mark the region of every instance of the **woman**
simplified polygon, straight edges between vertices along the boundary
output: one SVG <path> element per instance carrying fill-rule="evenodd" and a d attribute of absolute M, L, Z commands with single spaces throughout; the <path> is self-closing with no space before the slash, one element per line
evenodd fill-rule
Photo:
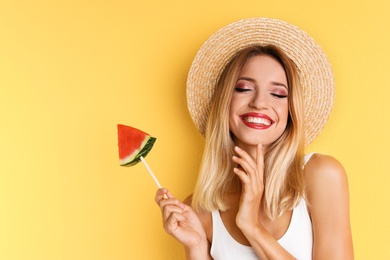
<path fill-rule="evenodd" d="M 184 245 L 188 259 L 353 259 L 353 253 L 349 214 L 349 198 L 346 174 L 342 166 L 332 157 L 319 154 L 304 155 L 304 147 L 318 135 L 329 115 L 333 100 L 333 76 L 324 54 L 309 36 L 293 26 L 277 20 L 256 18 L 242 20 L 227 26 L 212 36 L 199 51 L 191 68 L 187 85 L 190 112 L 200 131 L 206 135 L 205 149 L 197 185 L 193 194 L 183 204 L 165 189 L 157 190 L 156 200 L 162 211 L 165 230 Z M 192 94 L 201 87 L 200 93 L 210 91 L 212 95 Z"/>

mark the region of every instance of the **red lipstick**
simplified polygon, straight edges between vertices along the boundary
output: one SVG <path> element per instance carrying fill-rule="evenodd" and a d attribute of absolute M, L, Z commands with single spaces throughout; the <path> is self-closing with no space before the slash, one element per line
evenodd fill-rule
<path fill-rule="evenodd" d="M 270 117 L 264 114 L 260 113 L 249 112 L 251 113 L 246 113 L 239 116 L 243 123 L 247 126 L 254 129 L 263 130 L 268 129 L 274 122 Z"/>

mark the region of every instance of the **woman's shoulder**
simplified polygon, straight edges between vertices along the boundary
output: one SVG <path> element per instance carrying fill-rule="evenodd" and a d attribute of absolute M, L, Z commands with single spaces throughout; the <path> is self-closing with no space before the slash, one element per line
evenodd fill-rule
<path fill-rule="evenodd" d="M 322 154 L 315 153 L 311 157 L 305 166 L 306 178 L 307 187 L 306 188 L 308 198 L 310 202 L 315 202 L 319 200 L 330 199 L 337 199 L 337 196 L 341 196 L 346 193 L 348 193 L 348 183 L 346 171 L 342 165 L 338 160 L 331 156 Z"/>
<path fill-rule="evenodd" d="M 325 179 L 342 178 L 346 175 L 344 168 L 340 162 L 335 158 L 331 156 L 317 153 L 313 153 L 308 161 L 305 166 L 305 172 L 306 170 L 308 180 L 317 180 L 317 179 L 321 180 Z"/>

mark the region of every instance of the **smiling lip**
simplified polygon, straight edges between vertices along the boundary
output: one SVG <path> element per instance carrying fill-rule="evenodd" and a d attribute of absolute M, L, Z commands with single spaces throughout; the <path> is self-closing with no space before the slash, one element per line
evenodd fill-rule
<path fill-rule="evenodd" d="M 254 129 L 264 130 L 269 128 L 274 122 L 270 117 L 264 114 L 258 113 L 247 113 L 240 115 L 240 117 L 243 123 L 247 126 Z"/>

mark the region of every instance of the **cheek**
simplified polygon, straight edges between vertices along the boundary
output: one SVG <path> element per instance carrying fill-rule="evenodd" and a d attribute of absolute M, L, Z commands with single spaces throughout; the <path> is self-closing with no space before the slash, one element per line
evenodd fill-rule
<path fill-rule="evenodd" d="M 281 121 L 285 121 L 287 123 L 289 113 L 288 104 L 287 102 L 278 106 L 277 112 L 279 116 L 279 120 Z"/>
<path fill-rule="evenodd" d="M 240 120 L 238 115 L 239 113 L 240 108 L 240 104 L 239 104 L 236 99 L 236 103 L 232 98 L 232 101 L 230 105 L 229 112 L 229 128 L 230 130 L 234 130 L 238 124 L 239 119 Z"/>
<path fill-rule="evenodd" d="M 233 94 L 233 95 L 230 101 L 230 113 L 235 113 L 237 114 L 239 110 L 241 110 L 245 107 L 250 103 L 250 98 L 246 97 L 245 98 L 243 97 L 237 96 Z"/>
<path fill-rule="evenodd" d="M 230 103 L 229 114 L 229 118 L 232 119 L 237 113 L 237 112 L 239 105 L 237 101 L 238 100 L 236 100 L 233 98 L 232 98 Z"/>
<path fill-rule="evenodd" d="M 234 126 L 236 118 L 236 112 L 235 114 L 234 109 L 231 105 L 229 113 L 229 129 L 233 128 L 231 127 Z"/>

